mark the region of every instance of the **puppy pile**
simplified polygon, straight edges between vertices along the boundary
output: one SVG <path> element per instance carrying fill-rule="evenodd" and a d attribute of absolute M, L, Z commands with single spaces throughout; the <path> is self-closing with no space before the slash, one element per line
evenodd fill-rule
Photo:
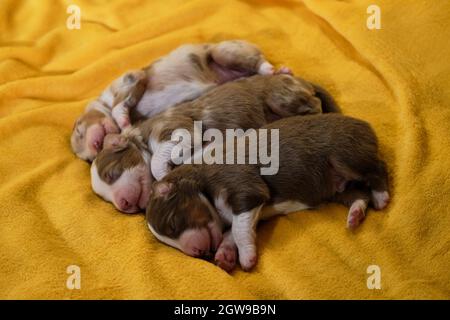
<path fill-rule="evenodd" d="M 352 229 L 356 228 L 364 218 L 368 205 L 380 211 L 388 204 L 389 198 L 386 165 L 378 156 L 377 138 L 368 123 L 339 114 L 339 107 L 325 89 L 295 76 L 285 66 L 276 71 L 256 46 L 241 40 L 213 44 L 183 45 L 144 69 L 129 72 L 112 83 L 97 99 L 88 105 L 84 114 L 76 121 L 71 139 L 72 149 L 79 158 L 92 162 L 91 179 L 93 191 L 124 213 L 136 213 L 146 210 L 146 218 L 149 229 L 159 240 L 192 256 L 204 258 L 214 257 L 215 264 L 228 272 L 232 271 L 238 260 L 243 270 L 251 270 L 257 264 L 256 231 L 257 222 L 272 216 L 316 207 L 327 202 L 341 203 L 349 207 L 347 226 Z M 223 133 L 229 129 L 257 129 L 278 130 L 278 141 L 268 141 L 269 152 L 278 152 L 278 166 L 276 174 L 266 175 L 260 174 L 265 165 L 249 161 L 231 164 L 214 163 L 208 164 L 189 161 L 177 166 L 172 159 L 177 143 L 171 139 L 175 131 L 182 130 L 192 136 L 198 134 L 195 125 L 199 120 L 203 125 L 200 134 L 211 128 Z M 234 137 L 234 145 L 245 145 L 248 141 L 246 135 Z M 244 148 L 244 158 L 248 160 L 252 155 L 248 148 Z M 194 149 L 193 143 L 186 143 L 184 149 Z M 224 157 L 230 155 L 224 150 Z"/>

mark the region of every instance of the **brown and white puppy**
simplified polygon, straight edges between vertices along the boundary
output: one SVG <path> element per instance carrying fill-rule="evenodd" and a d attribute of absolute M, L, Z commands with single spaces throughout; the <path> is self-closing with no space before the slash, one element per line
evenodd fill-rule
<path fill-rule="evenodd" d="M 132 122 L 151 117 L 179 103 L 192 100 L 198 97 L 208 90 L 220 84 L 243 77 L 259 74 L 274 74 L 274 68 L 265 58 L 259 49 L 254 45 L 242 40 L 222 41 L 217 44 L 191 44 L 181 46 L 162 58 L 151 64 L 148 68 L 138 71 L 128 73 L 118 79 L 102 93 L 98 99 L 88 105 L 84 114 L 76 120 L 71 138 L 72 149 L 77 156 L 85 160 L 92 161 L 102 148 L 105 134 L 119 132 Z M 291 73 L 288 68 L 280 68 L 279 73 Z"/>
<path fill-rule="evenodd" d="M 262 127 L 270 130 L 279 128 L 279 169 L 276 175 L 261 175 L 259 164 L 252 165 L 246 164 L 181 165 L 172 171 L 161 181 L 154 183 L 146 214 L 148 225 L 153 234 L 160 240 L 192 256 L 199 256 L 215 247 L 210 232 L 212 228 L 209 224 L 215 224 L 219 215 L 222 221 L 231 226 L 231 233 L 238 250 L 241 267 L 247 271 L 256 265 L 257 255 L 255 238 L 256 224 L 261 219 L 265 219 L 276 214 L 284 214 L 318 206 L 323 203 L 331 201 L 343 203 L 350 206 L 348 217 L 348 226 L 353 229 L 362 221 L 370 198 L 376 209 L 383 209 L 389 201 L 387 174 L 384 162 L 378 158 L 377 139 L 369 124 L 360 120 L 338 114 L 324 114 L 301 117 L 289 117 Z M 222 264 L 232 263 L 233 248 L 227 251 L 231 255 L 231 259 L 223 258 L 224 250 L 218 250 L 221 256 L 215 258 Z M 357 181 L 362 187 L 355 188 L 351 181 Z"/>
<path fill-rule="evenodd" d="M 233 129 L 240 128 L 244 130 L 261 127 L 274 119 L 288 116 L 320 113 L 322 109 L 335 111 L 337 107 L 333 104 L 322 104 L 321 100 L 316 96 L 316 91 L 312 85 L 296 76 L 284 75 L 263 76 L 259 75 L 227 83 L 211 90 L 196 100 L 180 104 L 141 123 L 136 129 L 121 135 L 109 135 L 109 140 L 94 162 L 91 168 L 91 180 L 93 190 L 104 199 L 113 203 L 120 211 L 129 212 L 137 212 L 139 208 L 135 202 L 141 189 L 137 187 L 133 189 L 128 186 L 132 184 L 138 186 L 135 180 L 149 181 L 147 172 L 142 178 L 142 169 L 146 166 L 157 180 L 162 179 L 174 165 L 171 158 L 172 151 L 177 143 L 170 138 L 175 130 L 186 130 L 192 138 L 196 134 L 204 134 L 194 130 L 194 121 L 202 121 L 204 131 L 213 128 L 223 132 L 227 129 Z M 137 134 L 146 143 L 146 149 L 133 142 L 137 139 L 129 139 L 131 133 Z M 130 162 L 123 157 L 129 153 L 134 153 L 133 159 L 141 159 L 136 162 Z M 185 148 L 193 148 L 192 141 Z M 134 190 L 134 194 L 129 190 Z"/>

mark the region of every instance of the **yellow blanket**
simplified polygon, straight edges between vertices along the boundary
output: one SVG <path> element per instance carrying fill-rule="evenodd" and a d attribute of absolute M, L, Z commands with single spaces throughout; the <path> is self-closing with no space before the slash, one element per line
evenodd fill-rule
<path fill-rule="evenodd" d="M 269 299 L 450 298 L 450 107 L 450 3 L 446 1 L 376 1 L 381 11 L 381 29 L 369 29 L 372 12 L 366 8 L 374 1 L 255 1 L 166 0 L 162 1 L 93 1 L 2 0 L 0 4 L 0 298 L 88 298 L 186 298 L 213 299 L 218 298 Z M 382 213 L 370 210 L 364 224 L 354 234 L 345 229 L 347 209 L 339 205 L 327 205 L 320 209 L 277 218 L 262 224 L 258 229 L 259 263 L 254 271 L 246 273 L 239 269 L 230 275 L 206 261 L 192 258 L 158 242 L 147 230 L 142 215 L 123 215 L 90 190 L 89 165 L 72 155 L 69 139 L 74 120 L 83 110 L 87 102 L 95 97 L 115 78 L 127 70 L 144 66 L 183 43 L 210 42 L 239 37 L 258 44 L 273 64 L 290 66 L 295 73 L 324 86 L 334 95 L 345 113 L 370 122 L 380 138 L 382 156 L 389 165 L 392 202 Z M 72 2 L 78 6 L 81 16 L 80 29 L 68 29 L 76 23 L 76 10 L 67 9 Z M 79 276 L 81 288 L 71 290 L 67 283 L 68 277 Z M 78 266 L 80 270 L 71 276 L 69 266 Z M 382 289 L 370 289 L 378 278 Z"/>

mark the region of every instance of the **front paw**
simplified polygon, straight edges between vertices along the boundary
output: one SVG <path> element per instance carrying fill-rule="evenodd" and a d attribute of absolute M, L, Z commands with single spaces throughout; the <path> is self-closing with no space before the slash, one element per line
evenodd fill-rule
<path fill-rule="evenodd" d="M 241 252 L 239 252 L 239 259 L 241 267 L 244 271 L 249 271 L 256 265 L 257 261 L 257 255 L 256 250 L 252 249 L 248 250 L 245 250 Z"/>
<path fill-rule="evenodd" d="M 224 246 L 220 246 L 215 255 L 215 256 L 214 260 L 216 265 L 227 272 L 230 272 L 235 268 L 237 259 L 237 248 L 233 246 L 230 246 L 226 245 Z"/>
<path fill-rule="evenodd" d="M 131 126 L 131 123 L 129 118 L 127 117 L 120 117 L 116 119 L 116 121 L 121 130 L 123 130 Z"/>

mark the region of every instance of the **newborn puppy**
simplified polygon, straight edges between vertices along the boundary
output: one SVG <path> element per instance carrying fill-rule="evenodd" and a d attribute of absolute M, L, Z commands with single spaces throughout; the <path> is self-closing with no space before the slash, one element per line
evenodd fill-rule
<path fill-rule="evenodd" d="M 274 74 L 274 68 L 265 58 L 256 46 L 241 40 L 235 40 L 212 44 L 184 45 L 176 49 L 166 56 L 158 60 L 144 70 L 128 73 L 121 77 L 105 90 L 99 98 L 88 105 L 85 114 L 78 118 L 74 126 L 71 141 L 72 149 L 77 156 L 85 160 L 92 161 L 102 148 L 105 134 L 110 133 L 116 133 L 129 126 L 131 122 L 151 117 L 179 103 L 195 99 L 208 90 L 220 84 L 243 77 L 259 74 Z M 278 72 L 285 73 L 290 73 L 290 69 L 283 68 Z"/>
<path fill-rule="evenodd" d="M 211 90 L 196 100 L 178 105 L 141 123 L 136 129 L 130 132 L 139 136 L 145 143 L 145 148 L 135 143 L 135 139 L 130 139 L 130 133 L 119 135 L 109 135 L 104 149 L 98 156 L 91 167 L 91 180 L 93 190 L 104 199 L 113 203 L 120 211 L 129 212 L 137 212 L 139 208 L 136 204 L 137 194 L 142 188 L 135 187 L 133 196 L 128 185 L 132 183 L 131 177 L 142 180 L 149 181 L 146 174 L 143 178 L 139 173 L 143 167 L 151 168 L 152 175 L 158 180 L 162 179 L 170 170 L 173 165 L 171 157 L 172 151 L 178 142 L 171 140 L 172 133 L 176 130 L 185 129 L 193 138 L 196 133 L 194 129 L 194 121 L 202 121 L 202 131 L 212 128 L 217 129 L 224 133 L 226 129 L 242 128 L 244 130 L 261 127 L 274 119 L 288 116 L 320 113 L 322 109 L 329 110 L 335 110 L 335 105 L 322 104 L 313 86 L 300 78 L 282 74 L 284 75 L 263 76 L 259 75 L 227 83 Z M 130 162 L 123 155 L 133 153 L 134 162 Z M 192 148 L 192 140 L 184 147 Z M 127 177 L 120 177 L 124 171 Z M 132 182 L 136 186 L 140 184 Z"/>
<path fill-rule="evenodd" d="M 258 221 L 274 215 L 292 212 L 314 207 L 329 201 L 343 203 L 350 206 L 348 217 L 348 226 L 354 228 L 361 222 L 370 199 L 376 209 L 382 209 L 387 205 L 389 198 L 385 164 L 378 156 L 377 139 L 369 124 L 363 121 L 337 114 L 325 114 L 302 117 L 289 117 L 262 127 L 266 129 L 279 129 L 279 172 L 274 175 L 261 175 L 260 171 L 261 165 L 238 164 L 190 165 L 185 164 L 174 169 L 162 181 L 154 183 L 146 214 L 148 226 L 154 235 L 160 240 L 192 256 L 198 256 L 215 247 L 214 242 L 209 234 L 210 224 L 216 224 L 218 214 L 226 224 L 231 225 L 231 233 L 238 249 L 240 265 L 246 271 L 255 266 L 257 259 L 256 240 L 256 225 Z M 354 188 L 349 181 L 359 181 L 361 188 Z M 222 256 L 216 257 L 223 264 L 223 252 L 219 251 Z"/>

